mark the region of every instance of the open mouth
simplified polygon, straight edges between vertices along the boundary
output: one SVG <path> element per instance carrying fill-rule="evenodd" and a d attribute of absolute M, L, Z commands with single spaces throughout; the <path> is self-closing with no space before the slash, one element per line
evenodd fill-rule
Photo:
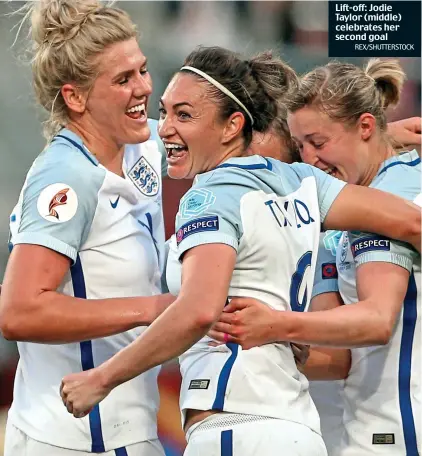
<path fill-rule="evenodd" d="M 143 121 L 147 119 L 147 115 L 145 107 L 145 103 L 144 103 L 131 107 L 131 108 L 127 110 L 125 114 L 129 117 L 134 120 L 139 120 Z"/>
<path fill-rule="evenodd" d="M 330 167 L 332 168 L 325 169 L 324 172 L 332 176 L 335 176 L 337 169 L 334 167 Z"/>
<path fill-rule="evenodd" d="M 174 163 L 186 157 L 188 153 L 188 148 L 185 146 L 180 144 L 172 143 L 164 143 L 167 154 L 167 161 L 170 163 Z"/>

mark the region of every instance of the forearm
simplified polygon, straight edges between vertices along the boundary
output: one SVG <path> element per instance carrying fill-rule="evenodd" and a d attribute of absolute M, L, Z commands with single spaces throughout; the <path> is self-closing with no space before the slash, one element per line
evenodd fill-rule
<path fill-rule="evenodd" d="M 200 323 L 197 317 L 192 312 L 192 307 L 188 307 L 179 299 L 169 308 L 134 342 L 99 367 L 104 384 L 108 388 L 113 388 L 172 358 L 179 356 L 205 335 L 212 323 Z"/>
<path fill-rule="evenodd" d="M 6 338 L 13 340 L 55 344 L 69 343 L 109 336 L 126 331 L 138 326 L 150 325 L 174 298 L 170 295 L 160 295 L 149 297 L 115 298 L 105 299 L 82 299 L 76 298 L 51 291 L 45 291 L 24 306 L 18 303 L 10 303 L 8 313 L 2 316 L 2 330 Z"/>
<path fill-rule="evenodd" d="M 271 336 L 273 340 L 283 340 L 305 344 L 322 346 L 350 348 L 384 344 L 388 342 L 391 323 L 386 315 L 378 309 L 360 302 L 360 303 L 346 305 L 330 310 L 319 312 L 302 312 L 274 313 L 274 323 Z"/>
<path fill-rule="evenodd" d="M 345 379 L 347 376 L 350 368 L 351 358 L 350 350 L 338 348 L 332 349 L 333 348 L 311 347 L 309 357 L 305 365 L 301 370 L 304 375 L 310 380 L 336 380 Z"/>
<path fill-rule="evenodd" d="M 421 252 L 421 209 L 411 202 L 394 195 L 379 190 L 348 184 L 340 193 L 332 205 L 323 223 L 324 229 L 354 230 L 372 232 L 409 243 L 414 246 L 417 251 Z M 343 209 L 347 207 L 347 211 Z"/>

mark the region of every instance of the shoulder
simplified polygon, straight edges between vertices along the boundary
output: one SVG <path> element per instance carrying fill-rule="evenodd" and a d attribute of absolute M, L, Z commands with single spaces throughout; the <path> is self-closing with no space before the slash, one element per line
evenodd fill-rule
<path fill-rule="evenodd" d="M 54 142 L 46 147 L 34 162 L 28 173 L 27 178 L 29 182 L 50 183 L 53 181 L 65 180 L 80 185 L 85 185 L 91 183 L 97 183 L 104 179 L 106 172 L 104 168 L 98 166 L 98 162 L 92 161 L 89 156 L 84 154 L 73 146 L 62 142 Z"/>
<path fill-rule="evenodd" d="M 405 153 L 386 161 L 381 168 L 371 185 L 371 187 L 395 194 L 409 200 L 414 200 L 421 191 L 421 169 L 420 158 L 415 150 L 411 152 Z"/>
<path fill-rule="evenodd" d="M 38 205 L 43 205 L 47 207 L 52 204 L 54 199 L 64 201 L 69 200 L 67 207 L 71 206 L 71 201 L 96 201 L 98 193 L 104 181 L 106 173 L 105 169 L 100 167 L 93 161 L 74 146 L 60 141 L 55 141 L 46 147 L 34 162 L 27 175 L 22 195 L 24 204 L 32 203 L 36 199 Z"/>

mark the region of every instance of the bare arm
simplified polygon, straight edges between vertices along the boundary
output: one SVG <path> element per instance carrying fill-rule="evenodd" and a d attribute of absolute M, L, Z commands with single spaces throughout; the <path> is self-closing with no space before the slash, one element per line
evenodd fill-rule
<path fill-rule="evenodd" d="M 421 252 L 421 208 L 414 204 L 399 197 L 376 189 L 348 184 L 342 190 L 331 206 L 323 223 L 324 229 L 349 230 L 357 230 L 376 233 L 395 239 L 410 243 L 417 251 Z"/>
<path fill-rule="evenodd" d="M 245 349 L 266 343 L 281 341 L 288 341 L 303 344 L 347 348 L 387 344 L 390 338 L 407 290 L 409 275 L 407 270 L 394 264 L 381 262 L 370 262 L 357 267 L 357 286 L 359 302 L 317 312 L 284 312 L 276 311 L 255 300 L 247 298 L 236 298 L 231 301 L 214 329 L 222 333 L 231 333 L 225 340 L 242 344 Z"/>
<path fill-rule="evenodd" d="M 5 339 L 46 343 L 66 343 L 113 335 L 141 325 L 149 325 L 175 298 L 170 295 L 161 295 L 149 297 L 120 298 L 89 300 L 64 295 L 56 291 L 69 270 L 70 260 L 57 252 L 41 246 L 21 244 L 14 247 L 9 260 L 3 283 L 0 307 L 0 327 Z"/>
<path fill-rule="evenodd" d="M 420 155 L 420 149 L 422 141 L 421 130 L 421 124 L 422 120 L 421 117 L 413 117 L 393 122 L 387 123 L 387 132 L 392 140 L 393 144 L 396 149 L 408 150 L 411 148 L 416 148 Z"/>
<path fill-rule="evenodd" d="M 351 353 L 349 349 L 321 347 L 311 347 L 309 357 L 301 371 L 311 380 L 334 380 L 345 379 L 348 375 L 351 362 Z M 329 292 L 320 294 L 312 298 L 311 307 L 311 311 L 323 311 L 337 308 L 344 305 L 339 292 Z"/>
<path fill-rule="evenodd" d="M 388 343 L 392 334 L 395 322 L 402 307 L 406 293 L 409 279 L 409 274 L 407 270 L 394 264 L 381 262 L 370 262 L 357 267 L 357 287 L 359 302 L 334 309 L 321 312 L 299 313 L 291 312 L 285 313 L 274 322 L 272 338 L 277 334 L 279 339 L 314 345 L 345 347 L 358 347 L 374 345 L 383 345 Z"/>
<path fill-rule="evenodd" d="M 151 368 L 177 356 L 185 351 L 205 335 L 212 324 L 219 316 L 226 302 L 230 282 L 236 259 L 236 252 L 233 248 L 223 244 L 205 244 L 193 248 L 184 255 L 182 274 L 182 288 L 177 299 L 138 339 L 99 367 L 83 373 L 69 375 L 62 380 L 62 397 L 69 411 L 76 416 L 84 416 L 91 407 L 108 395 L 114 387 L 131 379 Z"/>

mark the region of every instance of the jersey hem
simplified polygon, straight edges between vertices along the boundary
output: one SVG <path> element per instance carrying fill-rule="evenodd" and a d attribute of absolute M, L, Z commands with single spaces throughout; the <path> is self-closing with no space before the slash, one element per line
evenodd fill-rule
<path fill-rule="evenodd" d="M 362 253 L 356 257 L 355 262 L 357 266 L 367 263 L 372 262 L 385 262 L 397 265 L 402 267 L 411 272 L 413 265 L 413 261 L 409 258 L 403 255 L 398 254 L 394 253 L 372 252 Z"/>
<path fill-rule="evenodd" d="M 64 439 L 59 440 L 46 438 L 45 436 L 40 436 L 36 433 L 31 432 L 19 423 L 17 423 L 15 419 L 9 415 L 7 420 L 15 427 L 30 438 L 39 442 L 56 447 L 79 451 L 91 452 L 92 441 L 85 444 L 82 444 L 80 440 Z M 104 440 L 105 451 L 111 451 L 123 447 L 151 440 L 158 439 L 158 436 L 156 426 L 151 426 L 149 429 L 142 425 L 142 430 L 148 429 L 145 433 L 136 432 L 138 438 L 134 438 L 125 440 Z"/>
<path fill-rule="evenodd" d="M 64 255 L 71 259 L 73 263 L 76 259 L 77 255 L 76 249 L 61 241 L 51 236 L 45 235 L 41 233 L 31 232 L 25 232 L 19 233 L 13 237 L 13 245 L 22 244 L 39 245 L 48 248 Z"/>

